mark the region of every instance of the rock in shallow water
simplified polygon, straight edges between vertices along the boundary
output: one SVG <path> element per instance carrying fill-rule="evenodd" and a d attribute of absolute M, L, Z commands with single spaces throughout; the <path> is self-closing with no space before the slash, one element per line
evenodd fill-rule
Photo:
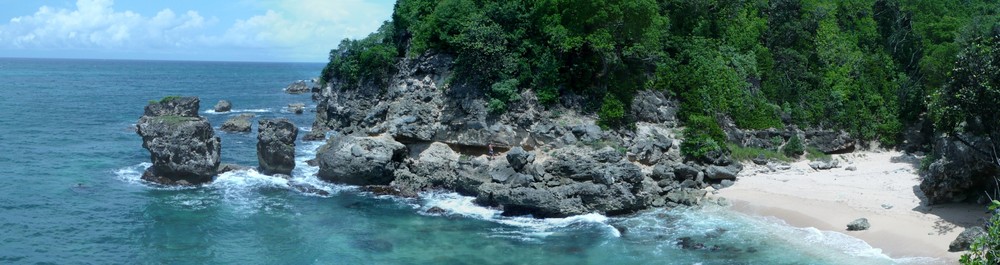
<path fill-rule="evenodd" d="M 262 174 L 290 174 L 295 166 L 295 143 L 298 133 L 298 128 L 288 120 L 283 118 L 277 119 L 263 119 L 258 122 L 258 131 L 257 156 Z"/>
<path fill-rule="evenodd" d="M 406 147 L 402 144 L 387 136 L 369 137 L 344 136 L 335 138 L 331 140 L 317 151 L 317 158 L 320 168 L 317 176 L 324 180 L 339 183 L 355 185 L 389 185 L 394 178 L 393 172 L 402 160 L 406 153 Z"/>
<path fill-rule="evenodd" d="M 245 113 L 233 117 L 225 121 L 221 127 L 220 130 L 228 132 L 251 132 L 251 119 L 256 116 L 253 114 Z"/>
<path fill-rule="evenodd" d="M 214 135 L 214 130 L 209 122 L 205 118 L 198 116 L 199 102 L 198 97 L 180 97 L 178 98 L 166 98 L 158 102 L 151 102 L 145 109 L 145 113 L 137 123 L 137 132 L 143 139 L 143 147 L 149 150 L 151 160 L 153 165 L 143 174 L 142 179 L 153 182 L 169 185 L 193 185 L 210 182 L 217 173 L 220 162 L 220 139 Z"/>
<path fill-rule="evenodd" d="M 231 111 L 232 105 L 228 100 L 220 100 L 214 107 L 214 111 L 218 113 L 227 112 Z"/>

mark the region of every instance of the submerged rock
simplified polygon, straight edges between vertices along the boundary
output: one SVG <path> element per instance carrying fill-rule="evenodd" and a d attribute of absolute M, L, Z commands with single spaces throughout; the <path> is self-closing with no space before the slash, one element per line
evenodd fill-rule
<path fill-rule="evenodd" d="M 199 104 L 200 100 L 196 97 L 164 98 L 159 102 L 151 102 L 145 108 L 145 112 L 137 123 L 137 132 L 143 139 L 143 147 L 149 150 L 152 164 L 143 174 L 142 179 L 157 183 L 169 185 L 193 185 L 210 182 L 213 176 L 217 174 L 220 163 L 220 139 L 214 135 L 214 131 L 207 119 L 198 116 Z"/>
<path fill-rule="evenodd" d="M 850 231 L 858 231 L 867 230 L 871 226 L 866 218 L 859 218 L 847 224 L 847 230 Z"/>
<path fill-rule="evenodd" d="M 228 132 L 251 132 L 251 119 L 255 117 L 255 114 L 244 113 L 230 118 L 224 122 L 220 129 L 220 130 Z"/>
<path fill-rule="evenodd" d="M 288 110 L 293 113 L 298 114 L 302 114 L 304 113 L 305 105 L 304 103 L 293 103 L 288 105 Z"/>
<path fill-rule="evenodd" d="M 228 112 L 231 110 L 232 106 L 231 102 L 227 100 L 220 100 L 214 107 L 214 111 L 218 113 Z"/>
<path fill-rule="evenodd" d="M 263 119 L 258 122 L 258 131 L 257 156 L 262 174 L 290 174 L 295 166 L 295 140 L 297 139 L 298 129 L 293 123 L 283 118 L 277 119 Z"/>

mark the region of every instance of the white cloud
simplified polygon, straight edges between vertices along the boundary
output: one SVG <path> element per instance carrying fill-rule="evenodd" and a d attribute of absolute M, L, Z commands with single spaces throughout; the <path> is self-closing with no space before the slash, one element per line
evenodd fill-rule
<path fill-rule="evenodd" d="M 238 56 L 240 50 L 246 50 L 246 55 L 257 57 L 244 60 L 262 59 L 258 56 L 263 49 L 273 59 L 321 61 L 325 59 L 327 52 L 345 37 L 362 37 L 375 30 L 392 12 L 392 0 L 379 3 L 357 0 L 326 0 L 280 1 L 272 3 L 272 7 L 263 14 L 222 24 L 217 19 L 203 17 L 197 10 L 177 13 L 170 9 L 164 9 L 148 17 L 132 11 L 115 11 L 113 0 L 78 0 L 74 10 L 42 6 L 32 15 L 11 18 L 7 24 L 0 24 L 0 50 L 86 50 L 157 53 L 168 54 L 172 51 L 197 56 L 197 50 L 209 51 L 224 49 Z"/>

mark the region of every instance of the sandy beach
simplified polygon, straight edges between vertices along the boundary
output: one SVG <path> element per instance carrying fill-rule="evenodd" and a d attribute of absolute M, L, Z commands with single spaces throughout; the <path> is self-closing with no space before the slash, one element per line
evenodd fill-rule
<path fill-rule="evenodd" d="M 948 204 L 928 206 L 920 199 L 922 195 L 918 187 L 920 180 L 916 172 L 919 160 L 895 151 L 880 152 L 857 152 L 833 157 L 841 160 L 840 168 L 818 171 L 810 168 L 807 161 L 792 163 L 788 169 L 773 170 L 768 167 L 748 164 L 734 186 L 720 190 L 715 196 L 724 197 L 733 201 L 733 209 L 752 215 L 777 217 L 796 227 L 814 227 L 822 230 L 837 231 L 864 240 L 893 258 L 914 257 L 939 257 L 943 264 L 956 264 L 962 253 L 948 252 L 948 245 L 967 227 L 980 223 L 984 215 L 983 207 L 970 204 Z M 862 216 L 870 221 L 871 228 L 865 231 L 846 231 L 846 224 Z M 856 167 L 854 171 L 846 170 L 848 166 Z"/>

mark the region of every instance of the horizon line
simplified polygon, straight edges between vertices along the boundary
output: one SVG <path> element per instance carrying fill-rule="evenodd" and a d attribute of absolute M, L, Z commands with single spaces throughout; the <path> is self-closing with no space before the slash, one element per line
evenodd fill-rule
<path fill-rule="evenodd" d="M 140 61 L 163 62 L 185 62 L 228 63 L 290 63 L 313 64 L 322 64 L 328 62 L 300 61 L 266 61 L 234 60 L 203 60 L 181 59 L 151 59 L 129 58 L 80 58 L 58 57 L 20 57 L 0 56 L 0 59 L 29 59 L 52 60 L 80 60 L 103 61 Z"/>

